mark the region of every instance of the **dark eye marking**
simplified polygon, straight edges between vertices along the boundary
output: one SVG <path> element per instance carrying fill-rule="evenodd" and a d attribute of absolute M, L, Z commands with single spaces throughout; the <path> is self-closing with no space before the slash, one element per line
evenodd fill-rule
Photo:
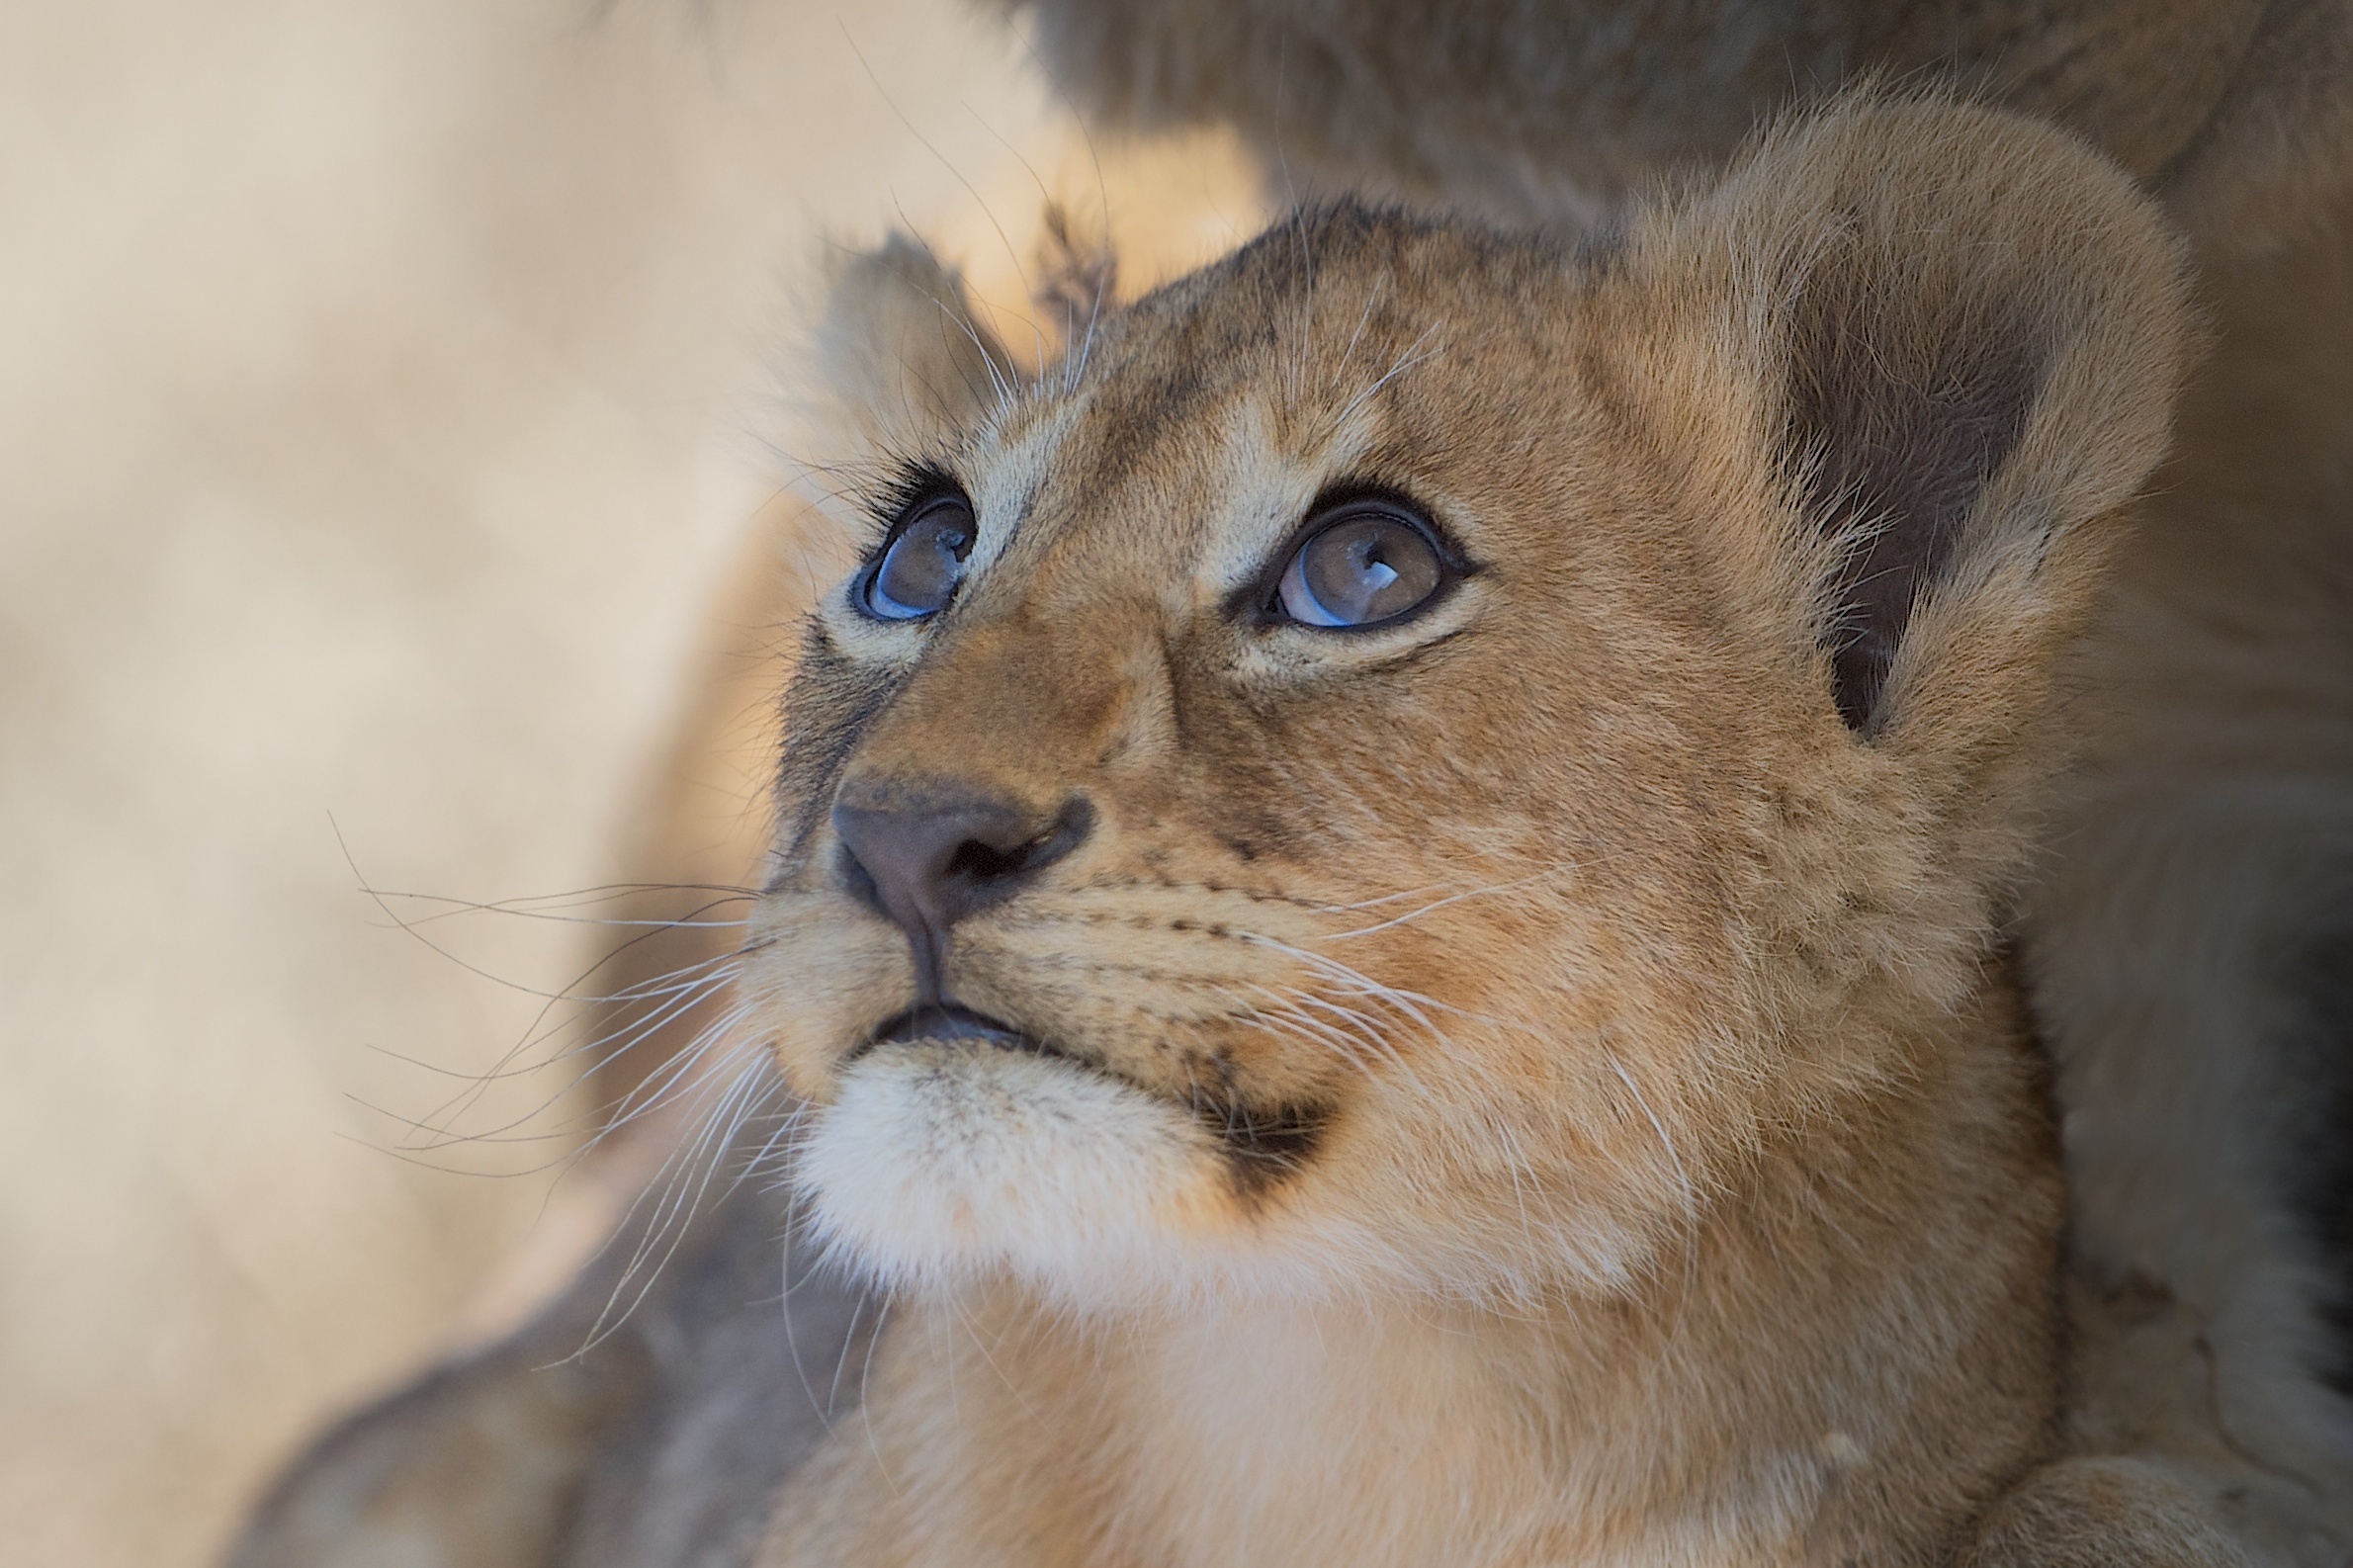
<path fill-rule="evenodd" d="M 1355 493 L 1318 503 L 1279 559 L 1280 564 L 1258 593 L 1258 612 L 1264 621 L 1340 631 L 1372 629 L 1406 618 L 1432 602 L 1467 571 L 1420 507 L 1401 496 L 1386 491 Z"/>
<path fill-rule="evenodd" d="M 978 532 L 977 519 L 967 496 L 951 482 L 942 480 L 926 484 L 903 503 L 849 592 L 853 606 L 879 621 L 902 622 L 926 618 L 947 607 L 960 584 Z"/>

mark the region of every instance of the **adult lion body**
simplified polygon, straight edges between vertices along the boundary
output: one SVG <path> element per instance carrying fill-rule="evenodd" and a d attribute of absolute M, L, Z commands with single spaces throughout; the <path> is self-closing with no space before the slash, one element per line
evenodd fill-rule
<path fill-rule="evenodd" d="M 1754 864 L 1768 833 L 1710 841 L 1654 833 L 1654 865 L 1601 883 L 1606 924 L 1644 939 L 1612 947 L 1612 965 L 1589 961 L 1602 1016 L 1679 1019 L 1680 1037 L 1841 1040 L 1819 1056 L 1727 1057 L 1694 1083 L 1630 1044 L 1589 1059 L 1608 1075 L 1578 1089 L 1579 1157 L 1491 1212 L 1512 1221 L 1488 1229 L 1441 1159 L 1385 1185 L 1378 1165 L 1344 1165 L 1351 1189 L 1406 1230 L 1407 1263 L 1359 1213 L 1322 1261 L 1297 1245 L 1277 1259 L 1121 1257 L 1119 1241 L 1172 1221 L 1115 1207 L 1161 1179 L 1182 1199 L 1183 1225 L 1261 1224 L 1347 1149 L 1363 1117 L 1338 1081 L 1214 1050 L 1194 1060 L 1184 1092 L 1197 1100 L 1202 1060 L 1238 1076 L 1213 1082 L 1206 1103 L 1251 1137 L 1169 1146 L 1157 1177 L 1001 1151 L 1029 1217 L 979 1247 L 965 1221 L 939 1228 L 922 1190 L 954 1189 L 955 1170 L 904 1193 L 856 1143 L 819 1138 L 819 1210 L 873 1263 L 928 1289 L 884 1339 L 867 1398 L 786 1494 L 764 1559 L 774 1562 L 1937 1560 L 1967 1549 L 1986 1562 L 2229 1561 L 2200 1516 L 2280 1562 L 2335 1563 L 2353 1543 L 2345 1411 L 2328 1387 L 2331 1189 L 2314 1187 L 2339 1112 L 2281 1091 L 2299 1074 L 2340 1094 L 2346 1058 L 2324 1029 L 2327 982 L 2342 971 L 2346 822 L 2347 432 L 2353 432 L 2353 267 L 2347 265 L 2347 29 L 2341 8 L 2177 7 L 2146 30 L 2111 26 L 2089 10 L 1921 21 L 1826 9 L 1718 27 L 1664 7 L 1543 12 L 1048 8 L 1046 41 L 1068 76 L 1114 116 L 1225 116 L 1253 131 L 1290 174 L 1469 205 L 1490 218 L 1559 229 L 1614 228 L 1646 177 L 1726 157 L 1761 103 L 1857 70 L 1956 64 L 1980 89 L 2070 123 L 2153 184 L 2193 246 L 2218 330 L 2180 423 L 2179 451 L 2127 551 L 2089 659 L 2071 674 L 2091 758 L 2028 911 L 2040 1017 L 2058 1057 L 2074 1224 L 2074 1348 L 2062 1439 L 2058 1323 L 2034 1305 L 2051 1275 L 2048 1154 L 2035 1143 L 2034 1089 L 2019 1078 L 2002 980 L 1980 962 L 2014 881 L 2030 800 L 2024 780 L 2046 754 L 2010 731 L 2071 619 L 2090 613 L 2088 544 L 2052 557 L 2067 587 L 2013 651 L 1965 653 L 1968 621 L 1935 621 L 1964 653 L 1936 665 L 1937 645 L 1893 668 L 1910 767 L 1950 770 L 1955 793 L 1938 809 L 1821 784 L 1829 828 L 1766 858 L 1791 903 L 1761 947 L 1798 964 L 1816 988 L 1676 931 L 1699 911 L 1720 926 L 1729 867 Z M 2154 456 L 2171 306 L 2161 241 L 2119 238 L 2132 222 L 2059 139 L 1961 109 L 1853 116 L 1750 168 L 1743 255 L 1830 246 L 1879 201 L 1916 201 L 1915 221 L 2001 252 L 2022 210 L 1960 219 L 1984 181 L 2031 168 L 2063 235 L 2028 233 L 2033 261 L 1945 275 L 1959 308 L 1999 316 L 1979 296 L 2038 301 L 2066 294 L 2049 275 L 2090 279 L 2081 311 L 2005 350 L 2046 370 L 2086 321 L 2137 336 L 2079 381 L 2067 406 L 2029 398 L 1978 422 L 2060 431 L 2021 471 L 2057 484 L 2053 442 L 2109 477 L 2038 504 L 2062 522 L 2108 519 Z M 599 1492 L 684 1491 L 677 1435 L 647 1438 L 645 1386 L 676 1387 L 635 1361 L 588 1389 L 572 1374 L 513 1374 L 579 1326 L 562 1311 L 478 1375 L 447 1378 L 406 1427 L 380 1420 L 349 1435 L 376 1467 L 314 1465 L 250 1547 L 254 1562 L 337 1483 L 352 1505 L 315 1508 L 304 1525 L 314 1543 L 365 1515 L 375 1539 L 433 1540 L 437 1561 L 630 1561 L 620 1531 L 569 1527 Z M 874 740 L 862 710 L 888 690 L 854 660 L 804 689 L 802 713 L 861 715 L 819 727 L 793 753 L 828 760 L 788 786 L 787 881 L 827 872 L 829 802 L 865 743 L 910 777 L 937 775 L 936 744 L 964 762 L 1025 738 L 1021 777 L 1152 733 L 1149 719 L 1091 717 L 1078 695 L 1061 730 L 991 708 L 987 692 L 1036 692 L 1044 678 L 969 675 Z M 1521 309 L 1525 342 L 1559 328 L 1560 311 L 1528 305 L 1509 249 L 1306 228 L 1288 262 L 1278 240 L 1222 274 L 1229 311 L 1319 295 L 1310 271 L 1323 240 L 1335 309 L 1457 323 L 1475 345 L 1490 311 Z M 1732 436 L 1772 398 L 1735 377 L 1668 418 L 1673 309 L 1635 291 L 1584 332 L 1633 358 L 1580 362 L 1579 391 L 1519 388 L 1531 406 L 1586 407 L 1596 386 L 1622 397 L 1611 449 L 1636 471 L 1659 451 L 1730 477 L 1745 459 Z M 782 915 L 770 932 L 802 973 L 844 977 L 772 1015 L 798 1088 L 835 1103 L 862 987 L 904 990 L 907 932 L 830 908 L 804 931 Z M 1488 906 L 1558 926 L 1569 919 L 1526 893 L 1466 899 L 1371 940 L 1413 979 L 1386 984 L 1470 1015 L 1525 1017 L 1530 997 L 1490 987 L 1473 998 L 1449 964 L 1507 969 L 1514 948 L 1479 932 Z M 869 427 L 925 455 L 961 450 L 988 403 L 960 404 L 957 385 L 988 386 L 981 337 L 908 336 L 891 278 L 936 293 L 946 282 L 902 259 L 849 313 L 914 354 L 934 423 L 908 426 L 909 398 L 879 399 Z M 1661 662 L 1597 660 L 1619 688 L 1657 668 L 1740 699 L 1720 712 L 1711 696 L 1675 711 L 1735 754 L 1781 759 L 1731 772 L 1792 781 L 1820 735 L 1773 751 L 1778 699 L 1685 667 L 1675 637 L 1634 636 Z M 1083 985 L 1043 1011 L 1018 987 L 966 977 L 956 1000 L 1010 1018 L 1119 1083 L 1174 1091 L 1173 1069 L 1117 1057 Z M 1214 909 L 1126 913 L 1247 932 L 1295 949 L 1330 939 L 1315 924 L 1264 928 L 1263 901 L 1359 902 L 1310 876 L 1307 895 L 1230 865 L 1189 885 L 1257 889 L 1251 923 Z M 1088 374 L 1167 390 L 1205 327 L 1183 325 L 1181 298 L 1123 341 L 1171 333 L 1173 347 L 1105 353 Z M 802 1442 L 765 1435 L 707 1540 L 749 1551 L 745 1515 L 798 1463 Z M 1892 1423 L 1865 1434 L 1789 1392 L 1857 1386 L 1825 1369 L 1862 1347 L 1900 1369 L 1861 1402 Z M 1274 1280 L 1313 1307 L 1272 1318 L 1231 1306 L 1194 1318 L 1191 1340 L 1150 1315 L 1184 1301 L 1187 1266 L 1250 1303 Z M 1286 395 L 1340 384 L 1362 343 L 1305 310 L 1293 330 L 1300 360 Z M 1652 806 L 1710 777 L 1708 749 L 1612 752 Z M 1474 406 L 1514 366 L 1499 359 L 1482 379 L 1444 384 L 1409 336 L 1383 345 L 1401 379 L 1350 417 L 1436 379 Z M 1140 844 L 1114 803 L 1091 850 L 1132 883 L 1184 851 Z M 436 1432 L 474 1433 L 489 1457 L 466 1476 L 424 1477 L 406 1458 Z M 1700 230 L 1697 210 L 1660 208 L 1638 227 L 1654 270 L 1641 276 L 1665 291 L 1674 244 Z M 1166 410 L 1130 392 L 1127 453 L 1089 482 L 1108 494 L 1157 462 L 1140 433 Z M 1109 664 L 1130 683 L 1156 678 L 1114 640 L 1057 647 L 1052 672 Z M 467 1530 L 419 1525 L 436 1498 L 530 1500 Z M 1822 1216 L 1856 1252 L 1836 1263 L 1760 1214 Z M 1590 509 L 1692 516 L 1694 490 L 1613 492 Z M 1058 1236 L 1034 1195 L 1111 1207 L 1095 1228 Z M 1626 1470 L 1515 1467 L 1534 1453 L 1624 1451 Z M 1052 964 L 1167 969 L 1132 948 L 1056 950 Z M 1361 1023 L 1309 1012 L 1291 1019 L 1328 1059 Z M 1052 1064 L 991 1069 L 984 1095 L 1019 1100 Z M 906 1137 L 905 1098 L 869 1083 L 860 1115 Z M 1380 1439 L 1427 1412 L 1425 1462 L 1398 1461 Z M 922 1073 L 957 1072 L 972 1047 L 914 1047 Z M 1055 473 L 1038 438 L 1010 442 L 1012 472 Z M 1592 619 L 1638 628 L 1660 607 L 1636 596 Z M 1213 982 L 1299 990 L 1303 977 L 1254 969 Z M 1920 256 L 1862 279 L 1852 300 L 1873 300 Z M 1244 750 L 1211 751 L 1234 777 L 1276 766 Z M 2004 381 L 2001 367 L 1939 361 L 1922 372 Z M 711 1257 L 758 1256 L 764 1220 L 720 1229 L 752 1237 Z M 1217 493 L 1218 478 L 1157 482 L 1159 497 Z M 1469 931 L 1452 955 L 1411 951 L 1413 938 Z M 1680 951 L 1681 997 L 1641 956 Z M 1202 1188 L 1188 1160 L 1256 1174 Z M 683 1385 L 716 1411 L 724 1366 Z M 1151 1146 L 1125 1099 L 1093 1106 Z M 1552 1388 L 1556 1401 L 1516 1401 L 1492 1381 Z M 1279 833 L 1279 812 L 1252 815 L 1243 796 L 1221 809 Z M 1065 594 L 1067 604 L 1116 604 L 1103 583 Z M 1762 1324 L 1783 1335 L 1787 1365 L 1753 1343 Z M 1823 1023 L 1829 998 L 1878 1023 Z M 780 1381 L 775 1358 L 748 1360 L 755 1389 Z M 1547 1316 L 1564 1297 L 1589 1303 L 1572 1327 Z M 1787 593 L 1802 570 L 1751 560 Z M 1738 818 L 1725 799 L 1685 806 L 1703 819 Z M 1299 1368 L 1409 1368 L 1317 1380 Z M 1618 1184 L 1599 1197 L 1580 1187 L 1596 1165 Z M 1829 1183 L 1878 1194 L 1848 1205 L 1823 1196 Z M 1450 1195 L 1425 1224 L 1411 1218 L 1430 1191 Z M 1346 1309 L 1329 1304 L 1342 1277 L 1362 1285 Z M 1528 657 L 1565 656 L 1582 645 L 1556 638 Z M 1086 1328 L 1089 1299 L 1126 1315 Z M 1478 1345 L 1451 1369 L 1434 1345 Z M 1377 759 L 1351 761 L 1350 778 L 1382 777 Z M 1414 843 L 1378 840 L 1391 858 L 1413 863 Z M 1749 646 L 1748 668 L 1774 667 L 1767 644 Z M 973 1271 L 1009 1270 L 1012 1282 L 974 1284 Z"/>

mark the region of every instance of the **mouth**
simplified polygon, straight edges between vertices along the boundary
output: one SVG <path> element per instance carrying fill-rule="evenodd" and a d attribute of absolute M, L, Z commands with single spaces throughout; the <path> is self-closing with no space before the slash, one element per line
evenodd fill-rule
<path fill-rule="evenodd" d="M 879 1024 L 856 1054 L 887 1044 L 947 1041 L 970 1042 L 1027 1054 L 1062 1057 L 1067 1053 L 1002 1021 L 960 1005 L 924 1004 L 905 1010 Z"/>

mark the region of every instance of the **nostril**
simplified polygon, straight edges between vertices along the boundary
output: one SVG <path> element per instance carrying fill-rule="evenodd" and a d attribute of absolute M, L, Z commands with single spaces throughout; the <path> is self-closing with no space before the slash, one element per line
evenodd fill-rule
<path fill-rule="evenodd" d="M 944 877 L 978 883 L 992 882 L 1043 869 L 1073 851 L 1092 828 L 1092 810 L 1083 799 L 1068 801 L 1044 832 L 1021 837 L 1017 830 L 983 836 L 969 836 L 957 845 L 943 866 Z"/>
<path fill-rule="evenodd" d="M 979 843 L 972 845 L 983 853 L 974 862 L 987 875 L 999 877 L 1038 872 L 1071 854 L 1090 835 L 1094 823 L 1094 810 L 1083 796 L 1074 796 L 1066 801 L 1045 831 L 1010 849 L 998 849 Z"/>
<path fill-rule="evenodd" d="M 948 878 L 975 881 L 988 881 L 1016 874 L 1026 868 L 1030 850 L 1039 840 L 1032 840 L 1010 850 L 1000 849 L 978 839 L 966 839 L 953 851 L 943 871 Z"/>

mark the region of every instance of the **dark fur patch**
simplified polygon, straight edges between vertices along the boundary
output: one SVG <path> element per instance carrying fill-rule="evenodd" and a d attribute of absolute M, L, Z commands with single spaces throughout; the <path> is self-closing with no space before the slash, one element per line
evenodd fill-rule
<path fill-rule="evenodd" d="M 1325 1108 L 1310 1106 L 1258 1106 L 1201 1090 L 1191 1095 L 1187 1108 L 1203 1126 L 1217 1136 L 1228 1161 L 1237 1192 L 1247 1198 L 1262 1197 L 1311 1161 L 1329 1126 L 1332 1114 Z"/>
<path fill-rule="evenodd" d="M 889 703 L 901 684 L 897 674 L 864 666 L 835 650 L 822 623 L 813 617 L 804 636 L 802 656 L 785 699 L 783 739 L 775 784 L 786 862 L 797 862 L 828 812 L 841 771 L 872 719 Z"/>
<path fill-rule="evenodd" d="M 1832 633 L 1835 700 L 1849 727 L 1863 733 L 1872 729 L 1876 702 L 1916 602 L 1948 561 L 1978 494 L 2017 444 L 2040 388 L 2043 369 L 2024 323 L 1972 309 L 1962 302 L 1906 300 L 1899 308 L 1867 257 L 1827 265 L 1801 292 L 1788 324 L 1790 381 L 1786 453 L 1801 475 L 1807 511 L 1826 529 L 1864 518 L 1883 526 L 1848 559 L 1837 585 L 1839 611 Z M 1950 311 L 1946 318 L 1926 318 L 1932 308 Z"/>
<path fill-rule="evenodd" d="M 2281 1060 L 2290 1079 L 2278 1102 L 2302 1108 L 2283 1131 L 2288 1196 L 2298 1218 L 2311 1236 L 2335 1288 L 2325 1307 L 2337 1330 L 2337 1356 L 2327 1375 L 2338 1389 L 2353 1396 L 2353 907 L 2348 907 L 2308 943 L 2284 976 L 2286 994 L 2298 998 L 2297 1018 Z"/>

